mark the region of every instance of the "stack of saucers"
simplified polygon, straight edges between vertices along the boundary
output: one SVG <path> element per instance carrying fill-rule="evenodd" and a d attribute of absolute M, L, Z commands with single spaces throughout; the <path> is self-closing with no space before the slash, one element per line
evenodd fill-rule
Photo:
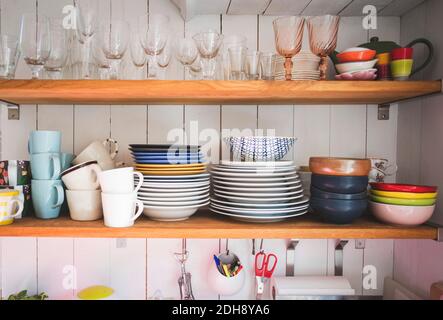
<path fill-rule="evenodd" d="M 254 222 L 274 222 L 305 214 L 308 209 L 308 198 L 304 196 L 301 182 L 292 161 L 258 162 L 241 162 L 221 161 L 220 165 L 212 166 L 211 173 L 213 191 L 210 208 L 215 213 L 231 217 L 241 221 Z"/>
<path fill-rule="evenodd" d="M 309 51 L 302 51 L 298 54 L 292 58 L 293 65 L 292 74 L 292 80 L 319 80 L 320 76 L 319 66 L 320 58 Z M 275 57 L 276 64 L 275 79 L 278 80 L 285 80 L 284 57 L 280 56 Z"/>
<path fill-rule="evenodd" d="M 162 221 L 176 221 L 188 219 L 192 215 L 200 208 L 209 204 L 209 197 L 210 179 L 206 169 L 207 165 L 200 151 L 200 146 L 172 145 L 130 145 L 130 149 L 134 159 L 135 165 L 135 169 L 143 174 L 144 181 L 138 193 L 138 199 L 142 201 L 144 205 L 144 214 L 151 219 Z"/>

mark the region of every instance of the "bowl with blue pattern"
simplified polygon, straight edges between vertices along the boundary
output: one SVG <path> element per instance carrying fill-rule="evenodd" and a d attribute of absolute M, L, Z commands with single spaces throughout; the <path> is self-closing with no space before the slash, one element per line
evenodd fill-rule
<path fill-rule="evenodd" d="M 289 151 L 297 139 L 293 137 L 260 136 L 250 136 L 244 137 L 228 137 L 224 138 L 225 142 L 230 146 L 231 158 L 236 161 L 277 161 L 282 160 Z"/>

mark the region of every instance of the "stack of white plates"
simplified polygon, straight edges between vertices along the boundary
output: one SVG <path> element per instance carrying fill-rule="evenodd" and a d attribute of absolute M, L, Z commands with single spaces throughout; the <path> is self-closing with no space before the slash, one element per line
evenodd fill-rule
<path fill-rule="evenodd" d="M 292 58 L 293 64 L 292 76 L 292 80 L 319 80 L 320 75 L 319 66 L 320 58 L 309 51 L 302 51 Z M 275 80 L 285 80 L 284 58 L 279 55 L 276 59 L 276 63 Z"/>
<path fill-rule="evenodd" d="M 236 162 L 222 161 L 220 165 L 211 167 L 211 176 L 213 189 L 210 208 L 215 213 L 235 218 L 239 220 L 251 222 L 273 222 L 305 214 L 308 209 L 308 198 L 304 196 L 300 179 L 292 161 L 264 162 Z"/>
<path fill-rule="evenodd" d="M 201 207 L 209 205 L 210 179 L 208 172 L 200 174 L 184 175 L 166 175 L 162 176 L 154 175 L 144 175 L 144 181 L 142 186 L 138 192 L 138 199 L 142 201 L 144 205 L 144 214 L 151 219 L 161 221 L 175 221 L 186 220 L 196 212 Z"/>

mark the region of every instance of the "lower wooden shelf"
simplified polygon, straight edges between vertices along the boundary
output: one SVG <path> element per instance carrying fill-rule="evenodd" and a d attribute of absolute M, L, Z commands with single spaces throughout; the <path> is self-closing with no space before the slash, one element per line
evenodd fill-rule
<path fill-rule="evenodd" d="M 377 222 L 370 217 L 361 218 L 350 225 L 336 225 L 323 223 L 316 220 L 311 216 L 299 217 L 282 222 L 266 224 L 240 222 L 203 211 L 196 214 L 188 220 L 179 222 L 160 222 L 150 220 L 144 217 L 138 219 L 133 227 L 127 228 L 111 228 L 105 227 L 102 220 L 87 222 L 79 222 L 71 220 L 67 216 L 52 220 L 42 220 L 34 218 L 26 218 L 19 220 L 8 226 L 0 226 L 0 237 L 68 237 L 91 238 L 234 238 L 246 239 L 259 238 L 271 239 L 276 238 L 284 239 L 288 238 L 309 239 L 437 239 L 438 229 L 430 226 L 406 227 L 390 226 Z"/>

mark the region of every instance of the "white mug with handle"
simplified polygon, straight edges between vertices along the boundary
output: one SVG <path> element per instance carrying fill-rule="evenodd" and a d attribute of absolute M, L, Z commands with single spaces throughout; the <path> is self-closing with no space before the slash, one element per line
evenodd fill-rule
<path fill-rule="evenodd" d="M 117 141 L 110 138 L 103 141 L 95 141 L 88 145 L 72 162 L 75 165 L 85 162 L 90 161 L 97 161 L 102 170 L 107 170 L 114 169 L 116 166 L 114 160 L 118 154 L 119 148 Z M 109 150 L 106 149 L 109 143 Z"/>
<path fill-rule="evenodd" d="M 124 168 L 110 169 L 112 170 L 102 171 L 99 175 L 99 179 L 101 188 L 103 193 L 118 194 L 123 194 L 127 193 L 138 192 L 141 187 L 143 183 L 143 174 L 139 172 L 135 171 L 133 167 L 122 167 Z M 138 177 L 138 181 L 137 185 L 134 190 L 135 179 L 133 178 L 136 176 Z"/>
<path fill-rule="evenodd" d="M 105 226 L 110 227 L 123 228 L 132 226 L 137 218 L 142 214 L 144 209 L 143 202 L 137 199 L 137 195 L 134 191 L 133 193 L 123 194 L 116 194 L 102 193 L 102 202 L 103 208 L 104 222 Z"/>

